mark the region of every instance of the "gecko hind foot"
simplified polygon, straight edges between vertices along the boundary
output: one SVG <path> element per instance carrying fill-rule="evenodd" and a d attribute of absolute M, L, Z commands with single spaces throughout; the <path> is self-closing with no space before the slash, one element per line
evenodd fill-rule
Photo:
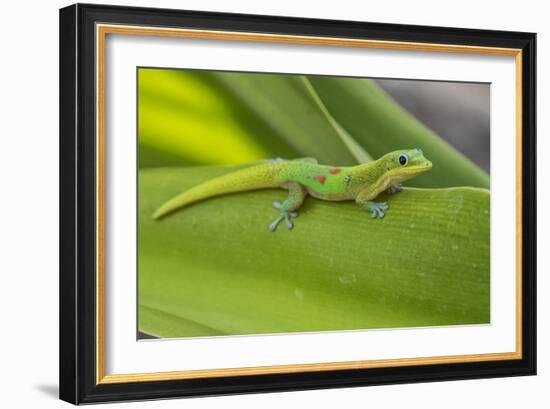
<path fill-rule="evenodd" d="M 384 218 L 385 214 L 384 211 L 388 210 L 389 208 L 388 204 L 385 202 L 367 202 L 364 207 L 371 213 L 372 218 Z"/>
<path fill-rule="evenodd" d="M 274 202 L 273 207 L 281 210 L 280 216 L 277 217 L 269 226 L 269 231 L 274 232 L 279 224 L 281 222 L 284 220 L 286 225 L 289 230 L 293 228 L 294 224 L 291 219 L 298 217 L 298 213 L 293 211 L 288 211 L 281 209 L 282 205 L 278 202 Z"/>

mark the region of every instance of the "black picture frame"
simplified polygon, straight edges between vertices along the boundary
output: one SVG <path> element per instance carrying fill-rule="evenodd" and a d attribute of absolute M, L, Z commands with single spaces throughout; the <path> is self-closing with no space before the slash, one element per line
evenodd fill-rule
<path fill-rule="evenodd" d="M 60 314 L 60 399 L 76 404 L 115 401 L 299 390 L 526 375 L 534 375 L 536 371 L 536 186 L 535 140 L 536 124 L 536 34 L 532 33 L 417 26 L 236 14 L 77 4 L 60 10 Z M 96 75 L 94 62 L 96 57 L 96 23 L 105 23 L 247 32 L 326 37 L 514 48 L 522 50 L 522 135 L 522 183 L 522 350 L 521 359 L 511 360 L 277 374 L 105 384 L 97 383 L 96 316 L 96 160 Z"/>

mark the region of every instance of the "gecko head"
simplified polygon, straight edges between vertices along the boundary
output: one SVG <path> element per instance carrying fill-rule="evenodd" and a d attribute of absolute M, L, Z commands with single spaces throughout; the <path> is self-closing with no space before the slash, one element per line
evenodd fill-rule
<path fill-rule="evenodd" d="M 379 159 L 386 169 L 386 176 L 391 178 L 393 184 L 400 183 L 413 177 L 421 173 L 428 171 L 432 168 L 432 162 L 425 158 L 423 152 L 419 147 L 414 149 L 399 150 L 388 153 Z"/>

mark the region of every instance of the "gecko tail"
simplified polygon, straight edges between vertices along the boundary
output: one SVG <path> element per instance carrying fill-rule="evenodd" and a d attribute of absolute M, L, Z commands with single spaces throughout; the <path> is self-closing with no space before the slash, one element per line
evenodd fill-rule
<path fill-rule="evenodd" d="M 152 216 L 153 219 L 158 220 L 178 209 L 178 208 L 186 205 L 181 205 L 175 206 L 175 204 L 170 203 L 173 202 L 175 198 L 173 199 L 168 201 L 162 205 L 157 209 L 155 211 Z"/>
<path fill-rule="evenodd" d="M 284 163 L 266 163 L 250 168 L 246 168 L 221 176 L 215 178 L 193 187 L 183 192 L 164 203 L 153 213 L 152 218 L 158 220 L 179 209 L 194 203 L 214 197 L 227 194 L 252 190 L 271 188 L 278 187 L 277 177 L 285 166 Z"/>

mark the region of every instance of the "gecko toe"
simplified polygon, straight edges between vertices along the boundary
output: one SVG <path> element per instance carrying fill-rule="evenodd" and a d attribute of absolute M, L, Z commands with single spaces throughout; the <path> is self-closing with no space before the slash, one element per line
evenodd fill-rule
<path fill-rule="evenodd" d="M 279 224 L 284 218 L 284 216 L 280 216 L 276 218 L 268 227 L 271 232 L 275 232 Z"/>
<path fill-rule="evenodd" d="M 381 219 L 385 217 L 385 211 L 389 209 L 389 205 L 385 202 L 369 202 L 364 205 L 366 209 L 370 212 L 371 212 L 371 217 L 374 219 L 379 218 Z"/>
<path fill-rule="evenodd" d="M 289 218 L 285 218 L 285 222 L 288 229 L 289 230 L 291 230 L 294 226 L 294 224 Z"/>
<path fill-rule="evenodd" d="M 294 223 L 290 220 L 298 216 L 298 212 L 292 212 L 284 210 L 281 210 L 280 215 L 269 225 L 269 229 L 271 232 L 275 232 L 279 224 L 284 220 L 287 227 L 290 231 L 294 226 Z"/>
<path fill-rule="evenodd" d="M 403 189 L 401 184 L 397 184 L 388 188 L 386 191 L 387 194 L 392 195 L 396 193 L 403 191 L 401 190 Z"/>

